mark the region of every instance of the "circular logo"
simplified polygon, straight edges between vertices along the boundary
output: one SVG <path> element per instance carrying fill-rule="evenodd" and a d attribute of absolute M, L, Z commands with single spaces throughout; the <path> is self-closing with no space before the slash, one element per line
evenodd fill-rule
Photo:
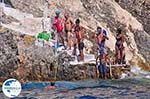
<path fill-rule="evenodd" d="M 5 81 L 2 86 L 2 90 L 5 95 L 10 98 L 12 98 L 16 97 L 20 94 L 21 90 L 21 85 L 19 81 L 15 79 L 9 79 Z"/>

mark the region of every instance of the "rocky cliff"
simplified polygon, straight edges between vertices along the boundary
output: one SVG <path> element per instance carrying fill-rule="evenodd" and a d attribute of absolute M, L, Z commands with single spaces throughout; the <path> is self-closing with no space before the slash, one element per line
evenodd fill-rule
<path fill-rule="evenodd" d="M 142 23 L 144 29 L 149 35 L 150 33 L 150 19 L 149 21 L 150 17 L 149 13 L 150 9 L 150 0 L 118 0 L 118 2 L 117 2 L 121 7 L 129 12 L 135 17 L 136 17 L 139 22 Z"/>
<path fill-rule="evenodd" d="M 149 51 L 150 45 L 149 46 L 150 40 L 150 38 L 149 40 L 150 36 L 150 13 L 149 15 L 150 11 L 150 1 L 148 0 L 132 0 L 124 1 L 126 0 L 121 0 L 117 2 L 119 3 L 118 4 L 124 9 L 128 11 L 143 25 L 144 31 L 136 31 L 134 32 L 135 36 L 136 43 L 138 47 L 139 51 L 144 56 L 147 61 L 149 61 L 150 59 L 150 49 Z"/>
<path fill-rule="evenodd" d="M 1 45 L 0 48 L 0 69 L 1 69 L 0 73 L 0 77 L 10 77 L 11 73 L 16 69 L 18 65 L 17 65 L 19 61 L 18 60 L 18 56 L 17 58 L 18 54 L 17 41 L 17 40 L 14 35 L 13 35 L 11 30 L 3 29 L 5 28 L 0 27 L 0 42 L 1 40 L 0 45 Z"/>
<path fill-rule="evenodd" d="M 107 41 L 107 45 L 112 53 L 114 52 L 115 40 L 116 31 L 118 27 L 122 28 L 124 32 L 127 37 L 127 40 L 125 45 L 126 49 L 126 60 L 133 66 L 139 66 L 146 70 L 150 70 L 150 62 L 149 64 L 150 56 L 150 52 L 149 48 L 150 48 L 149 17 L 149 4 L 150 4 L 148 0 L 127 0 L 129 1 L 121 0 L 63 0 L 25 0 L 27 1 L 21 0 L 6 0 L 7 4 L 11 5 L 13 8 L 4 8 L 0 7 L 2 12 L 1 17 L 1 22 L 2 27 L 6 27 L 8 31 L 1 31 L 1 40 L 4 43 L 7 43 L 5 37 L 6 39 L 9 34 L 11 38 L 13 34 L 20 33 L 32 35 L 32 36 L 22 36 L 18 38 L 20 38 L 18 42 L 14 40 L 9 42 L 18 46 L 13 51 L 9 51 L 4 50 L 1 54 L 0 59 L 4 57 L 9 58 L 9 55 L 4 54 L 7 52 L 13 56 L 14 54 L 13 62 L 18 59 L 18 60 L 14 65 L 13 72 L 16 76 L 20 74 L 15 73 L 24 70 L 26 70 L 24 73 L 29 80 L 50 80 L 46 78 L 53 77 L 55 74 L 51 72 L 53 69 L 53 65 L 54 58 L 52 49 L 45 47 L 40 47 L 34 46 L 33 42 L 34 42 L 35 38 L 33 36 L 37 33 L 42 31 L 42 20 L 48 15 L 52 17 L 56 9 L 61 9 L 62 15 L 66 11 L 70 12 L 74 20 L 80 17 L 82 25 L 86 30 L 86 38 L 89 42 L 87 45 L 91 43 L 93 51 L 92 49 L 91 53 L 96 52 L 95 39 L 91 37 L 97 26 L 101 26 L 106 29 L 109 33 L 109 41 Z M 55 75 L 60 79 L 70 80 L 74 78 L 83 78 L 79 76 L 83 74 L 82 67 L 78 66 L 74 67 L 74 68 L 69 65 L 61 66 L 64 62 L 60 55 L 60 63 L 61 67 L 58 74 L 62 76 Z M 87 66 L 83 66 L 83 70 L 85 67 L 87 71 L 94 71 L 95 67 L 91 67 Z M 10 48 L 10 45 L 6 44 L 3 44 L 1 51 L 4 49 Z M 92 73 L 85 75 L 89 78 L 94 78 L 95 74 Z M 19 66 L 23 64 L 23 68 L 16 69 L 15 67 Z M 9 30 L 14 31 L 10 34 Z M 70 70 L 74 73 L 69 74 Z M 18 51 L 19 55 L 14 52 Z M 1 63 L 5 62 L 4 58 Z M 2 64 L 1 68 L 6 64 Z M 74 71 L 80 71 L 77 73 Z M 9 45 L 5 47 L 4 45 Z M 64 77 L 69 76 L 66 78 Z"/>

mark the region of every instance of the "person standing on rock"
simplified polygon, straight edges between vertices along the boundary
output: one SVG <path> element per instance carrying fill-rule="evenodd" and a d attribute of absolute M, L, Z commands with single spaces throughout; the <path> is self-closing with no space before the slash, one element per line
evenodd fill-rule
<path fill-rule="evenodd" d="M 58 33 L 55 34 L 56 36 L 55 40 L 56 38 L 57 40 L 57 46 L 58 46 L 60 42 L 59 39 L 61 39 L 61 42 L 65 48 L 63 33 L 63 20 L 60 16 L 60 12 L 61 13 L 59 10 L 55 12 L 56 15 L 53 21 L 52 25 L 52 29 Z"/>
<path fill-rule="evenodd" d="M 72 33 L 73 23 L 72 19 L 69 14 L 70 13 L 65 13 L 64 17 L 65 17 L 64 29 L 66 34 L 67 44 L 68 42 L 67 46 L 68 44 L 68 49 L 71 50 L 71 47 L 72 43 L 71 45 L 72 41 L 71 37 L 72 39 Z"/>
<path fill-rule="evenodd" d="M 106 48 L 105 41 L 109 39 L 107 36 L 107 33 L 105 29 L 104 31 L 101 27 L 97 27 L 97 34 L 96 32 L 97 40 L 99 55 L 98 59 L 99 57 L 99 63 L 100 61 L 98 68 L 100 74 L 100 78 L 105 79 L 106 79 L 106 74 L 107 70 L 106 63 L 106 58 L 107 52 Z"/>
<path fill-rule="evenodd" d="M 121 63 L 125 63 L 125 56 L 124 52 L 125 48 L 123 44 L 125 40 L 125 37 L 122 32 L 122 29 L 119 28 L 117 31 L 116 40 L 115 48 L 116 52 L 115 56 L 116 54 L 116 63 L 121 64 Z"/>
<path fill-rule="evenodd" d="M 73 55 L 76 55 L 76 48 L 78 47 L 79 51 L 80 55 L 79 53 L 79 59 L 80 57 L 79 61 L 84 61 L 84 52 L 83 54 L 84 44 L 83 42 L 84 38 L 84 31 L 83 27 L 80 26 L 80 21 L 78 18 L 75 22 L 74 31 L 75 34 L 74 37 L 75 35 L 74 39 L 75 37 L 74 46 Z"/>

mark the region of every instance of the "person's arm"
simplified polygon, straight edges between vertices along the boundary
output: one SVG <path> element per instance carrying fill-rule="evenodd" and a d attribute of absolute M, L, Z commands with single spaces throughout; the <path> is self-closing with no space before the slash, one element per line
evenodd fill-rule
<path fill-rule="evenodd" d="M 54 30 L 56 30 L 56 28 L 55 23 L 54 25 L 53 23 L 51 28 Z"/>
<path fill-rule="evenodd" d="M 79 38 L 82 42 L 83 40 L 84 36 L 83 38 L 84 34 L 84 30 L 81 26 L 81 30 L 79 32 Z"/>
<path fill-rule="evenodd" d="M 102 35 L 107 41 L 109 39 L 107 35 L 109 33 L 105 30 L 102 31 Z"/>
<path fill-rule="evenodd" d="M 74 25 L 73 20 L 70 16 L 70 19 L 69 19 L 71 23 L 72 27 L 72 29 Z"/>
<path fill-rule="evenodd" d="M 75 28 L 75 24 L 72 22 L 73 23 L 72 26 L 73 30 Z"/>
<path fill-rule="evenodd" d="M 72 28 L 73 30 L 74 33 L 75 31 L 75 23 Z"/>
<path fill-rule="evenodd" d="M 96 37 L 96 33 L 94 31 L 92 34 L 92 39 L 95 39 Z"/>
<path fill-rule="evenodd" d="M 126 39 L 125 35 L 122 35 L 122 41 L 125 42 L 126 40 Z"/>
<path fill-rule="evenodd" d="M 66 23 L 65 19 L 61 18 L 60 19 L 62 24 L 65 24 Z"/>
<path fill-rule="evenodd" d="M 96 34 L 96 41 L 98 45 L 99 43 L 98 36 Z"/>
<path fill-rule="evenodd" d="M 56 30 L 56 22 L 54 17 L 51 21 L 52 21 L 51 24 L 52 24 L 51 27 L 53 30 Z"/>
<path fill-rule="evenodd" d="M 109 40 L 108 35 L 107 37 L 107 33 L 104 33 L 102 34 L 105 39 Z"/>

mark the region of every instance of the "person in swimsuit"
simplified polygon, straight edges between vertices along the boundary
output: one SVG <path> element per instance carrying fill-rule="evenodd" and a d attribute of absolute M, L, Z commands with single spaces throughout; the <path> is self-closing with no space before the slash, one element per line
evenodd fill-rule
<path fill-rule="evenodd" d="M 79 50 L 80 55 L 79 53 L 80 59 L 80 61 L 84 61 L 84 56 L 83 52 L 84 44 L 83 42 L 84 38 L 84 31 L 83 27 L 80 26 L 80 20 L 78 19 L 74 22 L 76 23 L 74 29 L 75 37 L 74 48 L 73 55 L 76 55 L 76 50 L 77 46 Z"/>
<path fill-rule="evenodd" d="M 71 40 L 72 36 L 71 37 L 72 33 L 73 23 L 72 19 L 68 13 L 67 13 L 63 16 L 65 16 L 65 20 L 64 27 L 66 35 L 67 41 L 68 45 L 67 43 L 69 49 L 71 50 L 71 44 L 72 46 L 71 42 L 72 44 L 72 38 Z"/>
<path fill-rule="evenodd" d="M 99 55 L 99 62 L 98 69 L 100 74 L 100 78 L 105 79 L 106 79 L 107 68 L 106 65 L 106 58 L 107 52 L 105 44 L 106 40 L 110 39 L 107 37 L 107 33 L 105 29 L 104 31 L 101 27 L 97 27 L 97 35 L 96 33 L 98 47 Z"/>
<path fill-rule="evenodd" d="M 117 30 L 116 41 L 115 47 L 116 53 L 116 63 L 120 64 L 125 62 L 125 56 L 124 51 L 125 49 L 123 44 L 125 39 L 124 35 L 123 34 L 121 29 L 120 28 Z"/>
<path fill-rule="evenodd" d="M 57 44 L 58 46 L 61 42 L 65 48 L 64 40 L 63 29 L 63 20 L 60 16 L 60 12 L 61 13 L 59 10 L 55 12 L 56 15 L 52 23 L 52 29 L 57 32 L 55 35 L 56 36 L 55 39 L 57 39 Z"/>

